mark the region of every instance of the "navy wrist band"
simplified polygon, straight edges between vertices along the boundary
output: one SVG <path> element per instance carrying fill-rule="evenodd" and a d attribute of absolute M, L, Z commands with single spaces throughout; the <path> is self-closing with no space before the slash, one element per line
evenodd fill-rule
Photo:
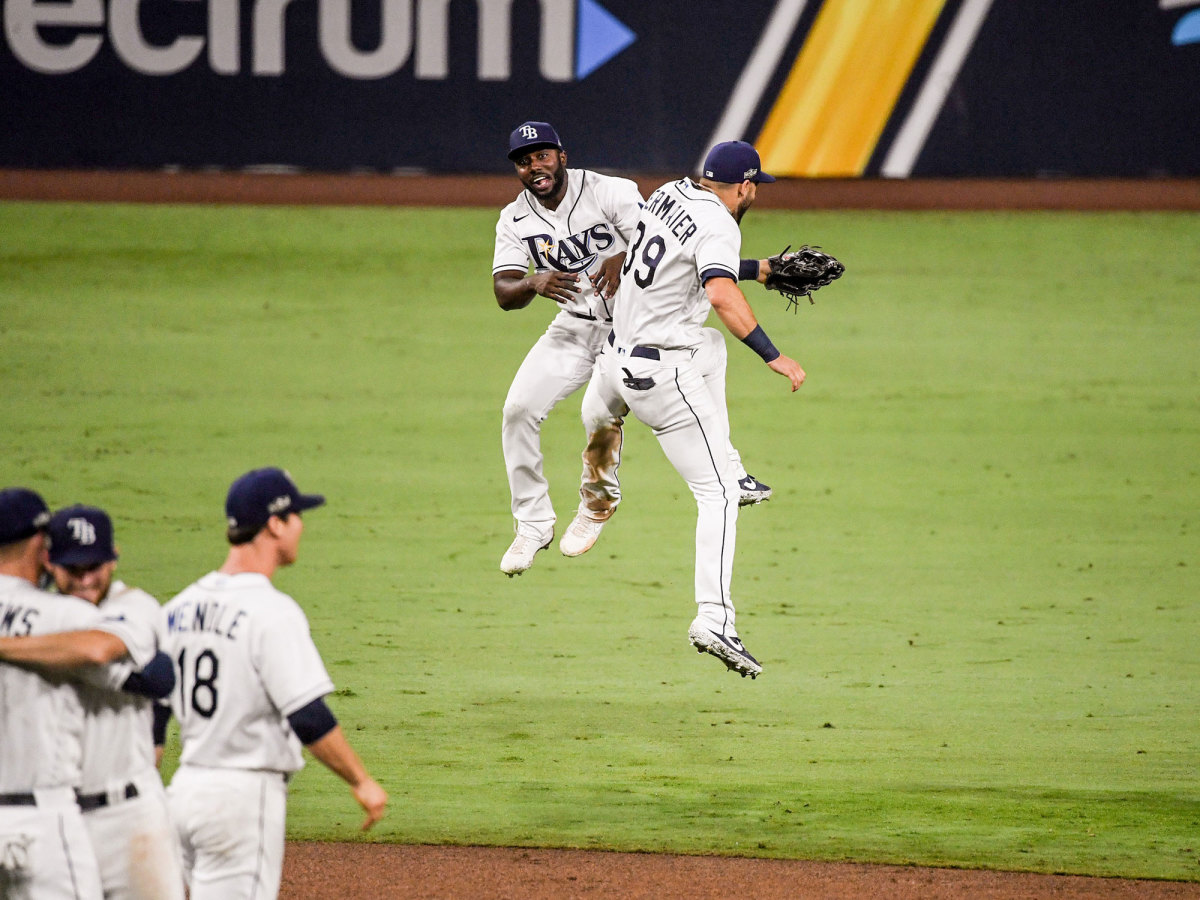
<path fill-rule="evenodd" d="M 740 262 L 738 280 L 757 280 L 760 270 L 760 265 L 758 259 L 742 259 Z"/>
<path fill-rule="evenodd" d="M 781 354 L 765 333 L 760 324 L 756 326 L 746 337 L 742 338 L 742 342 L 756 352 L 764 361 L 768 363 L 778 358 Z"/>

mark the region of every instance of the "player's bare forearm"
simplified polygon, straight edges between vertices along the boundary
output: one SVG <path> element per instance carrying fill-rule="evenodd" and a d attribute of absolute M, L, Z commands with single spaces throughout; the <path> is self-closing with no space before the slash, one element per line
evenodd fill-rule
<path fill-rule="evenodd" d="M 307 745 L 308 750 L 321 762 L 350 785 L 355 798 L 367 813 L 362 829 L 367 830 L 380 820 L 384 814 L 388 798 L 386 793 L 368 773 L 338 725 L 317 740 Z"/>
<path fill-rule="evenodd" d="M 499 307 L 505 311 L 526 308 L 536 296 L 544 296 L 559 303 L 566 302 L 579 292 L 577 274 L 557 271 L 546 271 L 527 276 L 516 272 L 501 272 L 494 275 L 494 291 Z"/>
<path fill-rule="evenodd" d="M 731 334 L 740 340 L 746 337 L 758 324 L 753 312 L 740 289 L 731 278 L 709 278 L 705 285 L 705 289 L 712 307 Z"/>
<path fill-rule="evenodd" d="M 96 630 L 89 630 L 30 636 L 0 637 L 0 660 L 29 667 L 34 667 L 56 671 L 75 668 L 85 665 L 104 665 L 121 659 L 127 655 L 127 648 L 121 639 L 107 632 Z"/>
<path fill-rule="evenodd" d="M 764 352 L 757 344 L 762 344 L 765 350 L 779 355 L 766 357 L 767 365 L 774 371 L 788 378 L 793 392 L 803 384 L 806 374 L 796 361 L 779 353 L 766 338 L 742 292 L 732 280 L 724 278 L 713 278 L 706 282 L 705 288 L 711 304 L 731 334 L 740 340 L 744 340 L 757 330 L 757 341 L 746 342 L 754 349 Z"/>

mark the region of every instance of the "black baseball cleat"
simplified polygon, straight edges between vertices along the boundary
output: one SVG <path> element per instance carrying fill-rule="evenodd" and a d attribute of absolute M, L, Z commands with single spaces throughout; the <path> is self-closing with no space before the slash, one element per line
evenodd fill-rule
<path fill-rule="evenodd" d="M 745 648 L 739 637 L 726 635 L 713 630 L 698 618 L 690 626 L 688 635 L 690 643 L 701 653 L 708 653 L 716 657 L 725 664 L 727 668 L 738 673 L 744 677 L 756 678 L 762 671 L 762 666 Z"/>
<path fill-rule="evenodd" d="M 754 476 L 747 474 L 747 476 L 739 480 L 738 484 L 740 489 L 739 506 L 754 505 L 769 500 L 773 492 L 769 486 L 758 481 Z"/>

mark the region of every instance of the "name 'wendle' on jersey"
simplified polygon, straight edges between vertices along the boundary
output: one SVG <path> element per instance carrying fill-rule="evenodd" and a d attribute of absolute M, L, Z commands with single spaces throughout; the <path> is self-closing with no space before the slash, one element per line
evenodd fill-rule
<path fill-rule="evenodd" d="M 688 212 L 676 209 L 677 202 L 663 187 L 653 193 L 645 205 L 645 209 L 660 218 L 673 235 L 679 240 L 680 244 L 685 244 L 696 231 L 697 227 L 694 221 Z"/>
<path fill-rule="evenodd" d="M 231 640 L 236 640 L 238 626 L 247 613 L 243 608 L 235 610 L 217 601 L 192 601 L 181 605 L 176 609 L 170 610 L 167 615 L 169 632 L 174 633 L 201 632 L 208 633 Z"/>
<path fill-rule="evenodd" d="M 552 268 L 565 272 L 580 272 L 588 269 L 600 253 L 612 246 L 615 240 L 609 223 L 599 223 L 556 243 L 552 235 L 546 234 L 530 235 L 522 238 L 537 270 Z"/>

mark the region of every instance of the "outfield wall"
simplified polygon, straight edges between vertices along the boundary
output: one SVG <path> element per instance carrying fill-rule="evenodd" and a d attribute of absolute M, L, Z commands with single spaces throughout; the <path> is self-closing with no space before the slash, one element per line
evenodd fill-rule
<path fill-rule="evenodd" d="M 714 140 L 743 137 L 759 145 L 767 170 L 792 177 L 1200 177 L 1200 0 L 901 0 L 885 4 L 867 0 L 389 0 L 2 0 L 0 168 L 41 169 L 503 173 L 507 133 L 524 119 L 551 119 L 560 129 L 576 164 L 624 172 L 691 172 Z"/>

